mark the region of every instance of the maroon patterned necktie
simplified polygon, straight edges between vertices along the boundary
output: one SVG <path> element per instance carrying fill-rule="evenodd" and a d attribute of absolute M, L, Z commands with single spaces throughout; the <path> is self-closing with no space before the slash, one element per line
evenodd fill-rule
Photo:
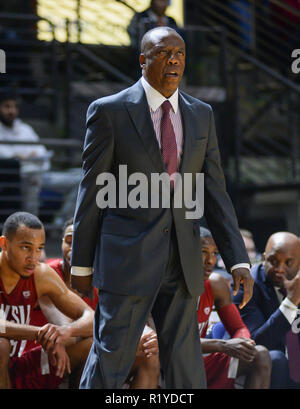
<path fill-rule="evenodd" d="M 300 352 L 299 335 L 290 330 L 286 335 L 286 340 L 288 355 L 289 367 L 290 377 L 294 382 L 299 383 L 300 383 Z"/>
<path fill-rule="evenodd" d="M 170 115 L 171 103 L 167 100 L 161 105 L 163 112 L 161 123 L 161 147 L 162 155 L 169 177 L 173 173 L 177 171 L 177 147 L 175 135 L 173 126 L 171 122 Z M 174 182 L 175 181 L 171 180 L 171 185 L 174 189 Z"/>

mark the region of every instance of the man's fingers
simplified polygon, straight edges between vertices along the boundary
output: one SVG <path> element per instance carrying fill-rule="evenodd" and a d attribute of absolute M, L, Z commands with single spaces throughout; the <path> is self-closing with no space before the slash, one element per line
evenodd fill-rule
<path fill-rule="evenodd" d="M 233 276 L 233 295 L 236 295 L 238 293 L 240 286 L 240 278 L 235 276 Z"/>
<path fill-rule="evenodd" d="M 57 360 L 54 353 L 52 354 L 50 354 L 49 357 L 50 362 L 52 366 L 56 367 L 57 365 Z"/>
<path fill-rule="evenodd" d="M 44 348 L 47 352 L 52 348 L 54 348 L 56 340 L 57 340 L 59 334 L 57 333 L 53 333 L 53 334 L 42 342 L 42 344 Z"/>
<path fill-rule="evenodd" d="M 244 292 L 243 299 L 242 303 L 238 306 L 241 310 L 249 301 L 252 297 L 253 290 L 253 286 L 251 282 L 251 276 L 248 278 L 243 279 Z"/>
<path fill-rule="evenodd" d="M 252 351 L 248 349 L 244 348 L 241 352 L 242 359 L 247 360 L 245 361 L 250 361 L 250 362 L 254 360 L 255 356 L 255 350 Z"/>
<path fill-rule="evenodd" d="M 39 330 L 37 338 L 37 341 L 41 343 L 46 342 L 50 339 L 53 334 L 57 332 L 56 326 L 48 325 Z"/>

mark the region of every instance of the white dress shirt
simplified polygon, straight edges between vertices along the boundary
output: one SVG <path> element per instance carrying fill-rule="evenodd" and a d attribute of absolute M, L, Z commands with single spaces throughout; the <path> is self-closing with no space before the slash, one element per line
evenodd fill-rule
<path fill-rule="evenodd" d="M 280 303 L 279 309 L 291 325 L 295 319 L 297 315 L 298 309 L 299 308 L 286 297 L 284 298 L 283 294 L 279 292 L 281 291 L 278 287 L 274 287 L 277 297 Z"/>

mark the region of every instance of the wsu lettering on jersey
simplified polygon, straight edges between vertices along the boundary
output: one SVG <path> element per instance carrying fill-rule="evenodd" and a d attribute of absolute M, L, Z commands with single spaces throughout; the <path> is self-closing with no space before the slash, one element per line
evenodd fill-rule
<path fill-rule="evenodd" d="M 5 320 L 19 324 L 24 324 L 29 325 L 30 321 L 30 317 L 31 307 L 30 305 L 13 306 L 1 304 L 0 309 L 3 315 L 2 315 Z M 12 349 L 10 355 L 11 357 L 16 355 L 20 356 L 24 349 L 26 341 L 19 341 L 11 340 Z"/>
<path fill-rule="evenodd" d="M 0 308 L 2 317 L 6 320 L 18 324 L 29 325 L 30 323 L 32 311 L 37 301 L 37 296 L 33 274 L 27 279 L 20 278 L 14 289 L 8 294 L 6 291 L 0 278 Z M 19 341 L 15 340 L 11 340 L 12 350 L 10 356 L 21 356 L 26 345 L 26 340 Z"/>

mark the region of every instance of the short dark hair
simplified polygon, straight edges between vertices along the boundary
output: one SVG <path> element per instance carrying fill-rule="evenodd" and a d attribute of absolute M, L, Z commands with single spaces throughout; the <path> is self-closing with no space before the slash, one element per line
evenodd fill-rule
<path fill-rule="evenodd" d="M 30 213 L 26 212 L 15 212 L 8 217 L 4 223 L 2 231 L 2 235 L 3 235 L 10 239 L 15 235 L 20 225 L 24 225 L 29 228 L 34 229 L 44 229 L 44 228 L 43 224 L 38 217 Z"/>
<path fill-rule="evenodd" d="M 209 229 L 208 231 L 208 229 L 201 226 L 200 227 L 200 234 L 201 238 L 204 237 L 211 237 L 212 239 L 212 235 L 211 233 Z"/>
<path fill-rule="evenodd" d="M 18 101 L 18 99 L 17 94 L 13 91 L 3 91 L 5 92 L 0 92 L 0 104 L 4 103 L 3 102 L 11 100 Z"/>
<path fill-rule="evenodd" d="M 63 226 L 62 233 L 64 236 L 65 231 L 67 228 L 69 226 L 74 224 L 74 218 L 72 217 L 70 218 L 65 222 Z"/>

